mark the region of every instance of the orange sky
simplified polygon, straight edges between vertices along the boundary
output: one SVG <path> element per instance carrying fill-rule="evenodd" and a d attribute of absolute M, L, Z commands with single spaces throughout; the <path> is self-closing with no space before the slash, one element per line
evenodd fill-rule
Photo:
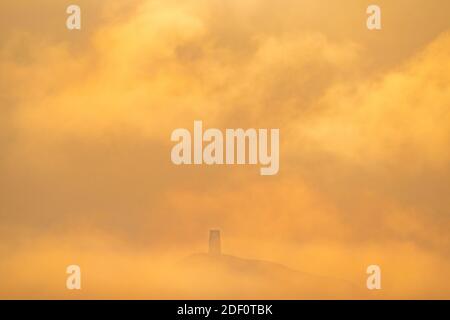
<path fill-rule="evenodd" d="M 1 2 L 0 8 L 0 298 L 143 298 L 214 297 L 213 293 L 183 284 L 177 271 L 166 268 L 192 253 L 206 251 L 208 229 L 221 228 L 224 251 L 237 256 L 272 261 L 306 272 L 341 279 L 364 288 L 368 264 L 381 265 L 384 288 L 373 297 L 394 298 L 450 298 L 450 281 L 446 275 L 450 267 L 450 150 L 450 3 L 445 0 L 375 1 L 382 7 L 382 31 L 366 30 L 366 1 L 287 0 L 113 1 L 77 1 L 82 11 L 82 30 L 69 32 L 65 26 L 67 1 L 48 0 Z M 170 160 L 170 133 L 177 128 L 191 128 L 195 119 L 210 128 L 280 128 L 280 172 L 275 176 L 259 176 L 259 166 L 174 166 Z M 83 290 L 73 293 L 65 289 L 65 266 L 78 263 L 83 269 Z M 266 297 L 255 289 L 248 297 Z M 231 297 L 241 297 L 232 288 L 226 294 Z M 328 288 L 317 287 L 317 297 Z M 286 297 L 296 297 L 286 288 Z"/>

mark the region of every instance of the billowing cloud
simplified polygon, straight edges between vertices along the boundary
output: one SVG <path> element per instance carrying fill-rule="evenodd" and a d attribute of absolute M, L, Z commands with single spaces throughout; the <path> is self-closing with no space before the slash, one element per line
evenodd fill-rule
<path fill-rule="evenodd" d="M 450 41 L 448 19 L 440 13 L 449 4 L 438 1 L 385 2 L 385 29 L 376 35 L 364 29 L 365 7 L 353 0 L 346 9 L 320 1 L 121 1 L 113 5 L 81 3 L 84 22 L 80 35 L 64 29 L 65 5 L 47 0 L 40 8 L 47 19 L 34 29 L 33 6 L 9 5 L 4 9 L 19 18 L 3 27 L 0 49 L 0 149 L 0 237 L 1 275 L 0 296 L 20 296 L 38 286 L 42 295 L 64 297 L 64 266 L 78 260 L 90 273 L 91 285 L 83 297 L 119 297 L 123 289 L 132 297 L 160 297 L 235 294 L 232 284 L 219 294 L 209 290 L 189 291 L 189 281 L 168 271 L 167 267 L 192 252 L 204 251 L 208 228 L 222 228 L 226 253 L 279 262 L 298 270 L 345 280 L 364 288 L 366 265 L 380 263 L 386 278 L 382 297 L 449 297 L 450 283 L 438 277 L 450 267 L 449 213 L 450 159 L 448 148 L 450 137 Z M 281 128 L 280 174 L 273 177 L 260 177 L 256 166 L 195 167 L 175 166 L 170 162 L 170 131 L 180 127 L 192 128 L 193 120 L 201 119 L 206 127 L 229 128 Z M 414 39 L 406 36 L 420 15 L 435 18 L 433 25 L 422 26 Z M 247 297 L 259 293 L 265 298 L 273 285 L 261 290 L 259 276 L 248 282 Z M 288 287 L 278 295 L 308 297 L 308 293 Z M 410 16 L 399 26 L 395 19 L 407 6 Z M 119 266 L 128 278 L 122 281 L 112 266 Z M 349 296 L 362 297 L 358 290 Z M 331 13 L 323 17 L 323 7 Z M 224 274 L 223 284 L 230 283 Z M 321 287 L 313 294 L 320 296 Z"/>

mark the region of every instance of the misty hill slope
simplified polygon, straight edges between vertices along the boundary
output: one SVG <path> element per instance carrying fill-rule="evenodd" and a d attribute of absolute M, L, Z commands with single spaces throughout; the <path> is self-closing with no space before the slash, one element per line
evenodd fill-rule
<path fill-rule="evenodd" d="M 248 275 L 250 273 L 256 275 L 274 277 L 281 274 L 286 275 L 291 274 L 292 276 L 296 274 L 296 271 L 280 264 L 261 260 L 245 259 L 230 255 L 225 255 L 193 254 L 182 261 L 188 267 L 207 268 L 218 271 L 227 271 L 236 274 Z"/>
<path fill-rule="evenodd" d="M 182 260 L 179 264 L 183 280 L 183 293 L 195 298 L 231 298 L 238 299 L 265 298 L 280 299 L 347 298 L 363 297 L 364 291 L 348 283 L 336 279 L 318 276 L 294 270 L 280 264 L 267 261 L 246 259 L 228 255 L 194 254 Z"/>

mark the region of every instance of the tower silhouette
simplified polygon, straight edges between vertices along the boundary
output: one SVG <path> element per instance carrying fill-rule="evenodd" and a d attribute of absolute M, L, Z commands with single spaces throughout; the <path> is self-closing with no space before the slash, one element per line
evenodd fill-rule
<path fill-rule="evenodd" d="M 210 230 L 209 239 L 209 254 L 212 255 L 220 255 L 221 253 L 221 247 L 220 230 L 216 230 L 212 229 L 214 230 Z"/>

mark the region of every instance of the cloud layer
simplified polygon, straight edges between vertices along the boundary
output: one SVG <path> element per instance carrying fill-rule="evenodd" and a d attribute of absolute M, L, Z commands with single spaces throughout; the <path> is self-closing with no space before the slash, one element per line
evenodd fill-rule
<path fill-rule="evenodd" d="M 366 265 L 381 264 L 385 276 L 384 297 L 450 297 L 450 283 L 439 276 L 450 268 L 450 203 L 447 199 L 450 183 L 450 75 L 450 35 L 445 1 L 382 2 L 384 30 L 374 34 L 365 29 L 365 7 L 354 0 L 345 9 L 320 1 L 119 1 L 116 5 L 81 3 L 84 24 L 80 35 L 64 29 L 64 4 L 46 0 L 40 8 L 44 22 L 32 6 L 3 4 L 13 17 L 3 29 L 0 50 L 0 158 L 1 280 L 0 294 L 51 296 L 64 297 L 65 266 L 76 260 L 89 267 L 92 286 L 84 291 L 85 297 L 121 297 L 122 289 L 131 297 L 152 297 L 190 294 L 165 272 L 165 266 L 190 253 L 204 250 L 209 227 L 222 228 L 226 252 L 242 256 L 277 261 L 296 269 L 344 279 L 364 287 Z M 180 127 L 190 128 L 197 118 L 207 127 L 228 128 L 280 128 L 281 149 L 280 172 L 276 177 L 259 177 L 257 166 L 177 167 L 170 162 L 170 131 Z M 115 279 L 114 264 L 135 275 L 122 282 Z M 416 25 L 433 17 L 434 24 Z M 168 290 L 157 278 L 171 283 Z M 409 12 L 400 23 L 396 17 Z"/>

